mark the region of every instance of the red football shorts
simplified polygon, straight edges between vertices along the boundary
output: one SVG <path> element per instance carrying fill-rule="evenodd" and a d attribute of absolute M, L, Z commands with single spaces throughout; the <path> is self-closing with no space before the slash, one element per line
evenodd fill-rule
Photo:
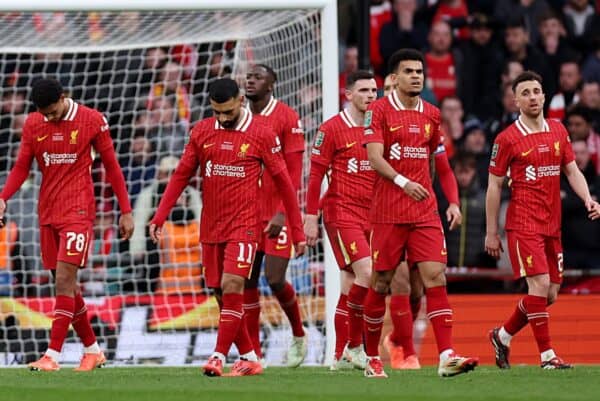
<path fill-rule="evenodd" d="M 205 280 L 206 286 L 210 288 L 220 288 L 223 273 L 228 273 L 246 278 L 250 277 L 257 247 L 257 243 L 253 242 L 227 242 L 225 243 L 202 243 L 202 255 L 203 273 Z"/>
<path fill-rule="evenodd" d="M 86 266 L 90 246 L 93 241 L 93 223 L 88 221 L 82 221 L 55 225 L 44 225 L 40 226 L 40 242 L 42 262 L 45 269 L 55 270 L 58 261 L 74 265 L 82 268 Z"/>
<path fill-rule="evenodd" d="M 374 223 L 371 239 L 371 249 L 374 271 L 385 271 L 394 270 L 402 261 L 407 260 L 409 266 L 421 262 L 434 262 L 447 263 L 447 253 L 444 233 L 439 220 L 421 223 L 411 224 L 398 224 Z"/>
<path fill-rule="evenodd" d="M 342 227 L 332 224 L 325 223 L 325 228 L 335 257 L 339 267 L 342 270 L 352 271 L 351 264 L 359 260 L 370 256 L 370 249 L 369 244 L 370 230 L 364 230 L 357 226 L 352 228 L 346 226 Z"/>
<path fill-rule="evenodd" d="M 268 226 L 268 222 L 263 222 L 261 229 L 261 241 L 258 249 L 262 251 L 267 255 L 290 259 L 293 257 L 294 248 L 293 247 L 293 243 L 288 230 L 288 226 L 285 224 L 277 237 L 270 238 L 267 233 L 264 233 L 264 229 Z"/>
<path fill-rule="evenodd" d="M 507 238 L 509 254 L 515 278 L 529 277 L 541 274 L 548 274 L 552 283 L 561 284 L 563 277 L 563 259 L 562 246 L 560 237 L 551 237 L 538 234 L 512 231 L 507 231 Z"/>

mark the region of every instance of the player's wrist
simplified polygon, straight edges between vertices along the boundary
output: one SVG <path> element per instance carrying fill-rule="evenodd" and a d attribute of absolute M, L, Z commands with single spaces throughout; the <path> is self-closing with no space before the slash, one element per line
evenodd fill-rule
<path fill-rule="evenodd" d="M 393 180 L 394 184 L 398 186 L 403 189 L 407 186 L 406 185 L 411 181 L 401 174 L 397 174 L 394 178 Z"/>

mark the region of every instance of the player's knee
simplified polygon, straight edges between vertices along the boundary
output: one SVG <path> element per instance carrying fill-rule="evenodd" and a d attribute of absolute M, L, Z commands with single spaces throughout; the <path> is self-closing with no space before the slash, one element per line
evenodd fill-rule
<path fill-rule="evenodd" d="M 278 277 L 274 277 L 272 278 L 268 278 L 268 283 L 270 288 L 273 293 L 277 293 L 281 291 L 285 286 L 285 279 L 283 278 Z"/>
<path fill-rule="evenodd" d="M 391 281 L 391 277 L 381 274 L 376 274 L 373 278 L 372 283 L 372 287 L 377 293 L 381 294 L 386 295 L 389 293 Z"/>
<path fill-rule="evenodd" d="M 557 299 L 558 295 L 558 293 L 557 292 L 549 291 L 549 293 L 547 299 L 547 306 L 549 306 L 555 303 Z"/>
<path fill-rule="evenodd" d="M 443 269 L 435 269 L 430 269 L 425 271 L 423 275 L 423 282 L 428 288 L 440 286 L 446 286 L 446 279 L 445 274 Z"/>
<path fill-rule="evenodd" d="M 403 280 L 393 279 L 390 285 L 392 295 L 408 295 L 411 291 L 410 284 L 407 282 Z"/>
<path fill-rule="evenodd" d="M 221 288 L 223 294 L 236 293 L 243 293 L 244 287 L 244 278 L 240 277 L 232 277 L 228 278 L 224 278 L 222 282 Z"/>

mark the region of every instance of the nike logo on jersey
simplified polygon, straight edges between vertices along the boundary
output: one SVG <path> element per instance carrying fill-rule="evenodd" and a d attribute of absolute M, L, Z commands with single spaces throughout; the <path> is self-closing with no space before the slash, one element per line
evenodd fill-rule
<path fill-rule="evenodd" d="M 350 148 L 354 146 L 356 144 L 356 140 L 355 142 L 347 143 L 346 144 L 346 148 Z"/>
<path fill-rule="evenodd" d="M 400 125 L 396 126 L 390 127 L 390 132 L 394 132 L 402 128 L 402 125 Z"/>
<path fill-rule="evenodd" d="M 521 153 L 521 156 L 524 157 L 525 157 L 531 153 L 534 149 L 535 148 L 532 148 L 527 151 Z"/>
<path fill-rule="evenodd" d="M 239 263 L 238 262 L 237 267 L 241 269 L 248 268 L 250 265 L 249 264 Z"/>
<path fill-rule="evenodd" d="M 275 249 L 278 250 L 282 250 L 288 248 L 288 245 L 275 245 Z"/>
<path fill-rule="evenodd" d="M 80 254 L 80 252 L 75 252 L 67 251 L 67 256 L 75 256 Z"/>
<path fill-rule="evenodd" d="M 215 143 L 208 143 L 210 144 L 205 144 L 203 145 L 203 149 L 206 149 L 211 147 L 215 145 Z"/>
<path fill-rule="evenodd" d="M 447 251 L 448 250 L 444 249 L 442 250 L 441 251 L 441 255 L 443 256 L 447 255 Z"/>
<path fill-rule="evenodd" d="M 40 142 L 45 140 L 49 135 L 50 134 L 43 136 L 39 136 L 36 138 L 38 143 L 39 142 Z"/>

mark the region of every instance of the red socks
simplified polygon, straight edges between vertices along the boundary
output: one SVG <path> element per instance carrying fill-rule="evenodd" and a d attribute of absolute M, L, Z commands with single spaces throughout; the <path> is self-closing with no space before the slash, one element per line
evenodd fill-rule
<path fill-rule="evenodd" d="M 363 328 L 364 324 L 363 315 L 364 300 L 368 292 L 368 288 L 353 284 L 350 289 L 347 300 L 348 310 L 348 347 L 353 348 L 360 346 L 363 342 Z"/>
<path fill-rule="evenodd" d="M 439 286 L 426 289 L 427 305 L 427 315 L 432 325 L 436 340 L 439 353 L 452 348 L 452 343 L 451 339 L 452 335 L 452 311 L 449 304 L 447 295 L 446 286 Z"/>
<path fill-rule="evenodd" d="M 546 297 L 528 295 L 524 297 L 523 303 L 527 312 L 527 317 L 537 343 L 540 354 L 541 353 L 552 348 L 550 343 L 549 324 L 548 326 L 549 318 L 549 314 L 546 309 L 547 301 Z"/>
<path fill-rule="evenodd" d="M 58 295 L 56 297 L 54 311 L 54 317 L 52 324 L 50 335 L 50 342 L 48 348 L 58 352 L 61 352 L 63 344 L 68 333 L 69 327 L 73 318 L 75 306 L 75 302 L 73 297 Z"/>
<path fill-rule="evenodd" d="M 503 325 L 503 326 L 507 333 L 513 336 L 517 334 L 522 328 L 526 326 L 528 322 L 527 313 L 524 304 L 525 298 L 522 298 L 518 303 L 516 308 L 511 316 Z"/>
<path fill-rule="evenodd" d="M 305 335 L 299 308 L 295 292 L 290 283 L 286 282 L 284 287 L 282 290 L 275 294 L 281 306 L 289 321 L 292 328 L 293 336 L 298 337 L 302 337 Z"/>
<path fill-rule="evenodd" d="M 77 292 L 74 298 L 74 308 L 75 312 L 71 323 L 78 336 L 79 336 L 84 346 L 86 347 L 90 346 L 96 342 L 96 337 L 94 332 L 89 321 L 87 314 L 87 309 L 81 292 Z"/>
<path fill-rule="evenodd" d="M 414 349 L 413 338 L 413 320 L 411 310 L 411 306 L 408 295 L 392 295 L 390 303 L 390 313 L 393 325 L 393 330 L 390 336 L 390 340 L 396 344 L 402 346 L 405 358 L 416 353 Z"/>
<path fill-rule="evenodd" d="M 340 294 L 334 317 L 334 322 L 336 338 L 335 351 L 335 356 L 336 360 L 340 360 L 342 356 L 348 337 L 348 316 L 347 299 L 347 295 Z"/>
<path fill-rule="evenodd" d="M 259 359 L 262 357 L 262 353 L 260 341 L 260 311 L 261 311 L 258 288 L 245 288 L 244 293 L 243 309 L 244 311 L 244 321 L 255 352 Z"/>
<path fill-rule="evenodd" d="M 222 294 L 222 305 L 220 313 L 220 317 L 217 336 L 217 341 L 215 351 L 224 355 L 228 355 L 232 343 L 237 339 L 240 326 L 242 322 L 243 310 L 242 306 L 243 300 L 243 295 L 235 293 Z"/>
<path fill-rule="evenodd" d="M 365 345 L 366 356 L 373 357 L 380 355 L 378 350 L 386 307 L 385 300 L 386 295 L 377 293 L 373 288 L 369 288 L 364 303 L 364 323 Z"/>

